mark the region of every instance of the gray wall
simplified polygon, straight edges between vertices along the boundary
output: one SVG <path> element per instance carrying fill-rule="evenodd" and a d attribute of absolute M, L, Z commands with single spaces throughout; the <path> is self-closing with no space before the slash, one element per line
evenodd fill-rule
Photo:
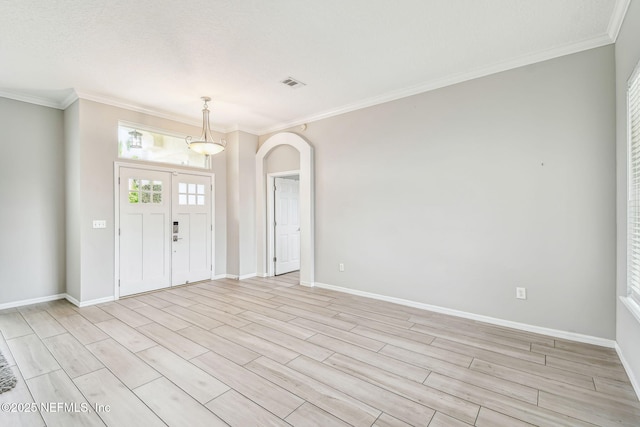
<path fill-rule="evenodd" d="M 64 130 L 65 178 L 65 201 L 66 213 L 65 217 L 66 231 L 66 293 L 77 300 L 81 300 L 81 239 L 80 230 L 82 208 L 81 199 L 81 167 L 80 144 L 80 130 L 79 101 L 76 101 L 64 111 Z"/>
<path fill-rule="evenodd" d="M 615 136 L 614 47 L 608 46 L 516 69 L 308 124 L 303 136 L 313 144 L 315 152 L 316 281 L 523 323 L 612 339 L 615 335 Z M 515 287 L 527 287 L 528 300 L 515 300 Z M 338 272 L 338 263 L 345 263 L 345 272 Z"/>
<path fill-rule="evenodd" d="M 81 99 L 79 103 L 80 127 L 79 135 L 80 155 L 80 188 L 79 193 L 81 209 L 75 232 L 80 234 L 80 254 L 81 300 L 86 301 L 113 296 L 114 288 L 114 163 L 117 159 L 117 143 L 118 121 L 122 120 L 187 135 L 199 135 L 201 129 L 189 125 Z M 221 229 L 219 222 L 226 223 L 226 204 L 216 203 L 215 269 L 218 274 L 225 272 L 220 270 L 225 264 L 226 241 L 218 233 Z M 212 169 L 215 174 L 216 192 L 216 201 L 220 201 L 218 195 L 219 191 L 224 194 L 226 186 L 225 154 L 221 153 L 213 159 Z M 107 229 L 92 229 L 93 219 L 103 219 L 107 221 Z M 70 276 L 78 273 L 75 271 L 68 271 Z M 224 137 L 221 133 L 215 137 Z"/>
<path fill-rule="evenodd" d="M 271 173 L 298 170 L 300 169 L 300 153 L 293 147 L 286 145 L 276 146 L 265 158 L 265 173 Z"/>
<path fill-rule="evenodd" d="M 239 186 L 240 162 L 239 164 L 240 137 L 239 132 L 232 132 L 227 135 L 227 146 L 225 151 L 227 162 L 226 170 L 227 174 L 227 202 L 226 206 L 227 218 L 227 238 L 226 242 L 227 260 L 227 274 L 235 276 L 239 276 L 239 226 L 240 193 Z"/>
<path fill-rule="evenodd" d="M 234 276 L 252 275 L 256 273 L 256 245 L 255 222 L 255 156 L 257 149 L 257 136 L 241 131 L 235 131 L 228 134 L 227 157 L 227 183 L 228 187 L 227 200 L 227 273 Z"/>
<path fill-rule="evenodd" d="M 316 281 L 546 327 L 613 339 L 615 327 L 615 112 L 614 47 L 608 46 L 513 70 L 309 124 L 303 136 L 314 144 L 316 163 Z M 66 112 L 0 99 L 2 156 L 2 194 L 29 207 L 18 212 L 5 203 L 0 211 L 4 224 L 13 224 L 2 248 L 1 284 L 16 283 L 20 286 L 2 286 L 1 303 L 65 292 L 65 184 L 68 192 L 66 219 L 68 292 L 77 299 L 87 301 L 113 295 L 114 249 L 113 163 L 117 157 L 117 121 L 123 120 L 187 134 L 199 134 L 199 128 L 81 99 Z M 238 275 L 256 272 L 251 192 L 242 203 L 239 195 L 252 189 L 253 175 L 244 176 L 255 153 L 255 136 L 236 131 L 238 149 L 234 162 L 226 161 L 233 149 L 213 158 L 216 177 L 216 274 L 223 274 L 224 266 L 235 264 Z M 638 5 L 632 3 L 617 48 L 618 94 L 638 56 Z M 639 360 L 638 325 L 620 306 L 617 334 L 628 359 Z M 618 139 L 618 196 L 624 201 L 624 140 Z M 618 256 L 618 294 L 624 294 L 624 251 Z M 29 166 L 24 192 L 10 184 Z M 238 196 L 236 218 L 229 218 L 224 196 L 230 201 Z M 529 300 L 515 300 L 515 286 L 527 286 Z M 27 129 L 35 150 L 16 143 Z M 107 219 L 106 230 L 91 229 L 92 219 Z M 229 245 L 237 244 L 237 261 L 224 257 Z M 235 243 L 226 239 L 237 220 Z M 341 274 L 336 267 L 342 261 L 347 269 Z M 227 185 L 229 175 L 239 179 Z"/>
<path fill-rule="evenodd" d="M 627 170 L 627 125 L 626 84 L 640 57 L 640 2 L 631 2 L 615 47 L 617 114 L 617 205 L 618 222 L 617 235 L 618 239 L 617 252 L 617 295 L 626 297 L 627 289 L 626 261 L 627 253 L 626 240 L 627 224 L 626 214 Z M 631 374 L 635 377 L 637 386 L 640 380 L 640 321 L 634 317 L 624 304 L 618 299 L 616 338 L 625 360 L 630 364 Z"/>
<path fill-rule="evenodd" d="M 63 111 L 12 100 L 0 98 L 0 191 L 2 201 L 0 205 L 0 223 L 4 226 L 0 243 L 0 304 L 50 296 L 65 293 L 65 203 L 63 117 Z"/>
<path fill-rule="evenodd" d="M 239 188 L 240 192 L 239 231 L 239 243 L 240 255 L 239 276 L 255 275 L 257 270 L 256 261 L 256 215 L 255 211 L 256 195 L 256 157 L 258 138 L 257 136 L 244 132 L 240 132 L 240 153 L 239 157 L 240 167 L 240 179 Z"/>

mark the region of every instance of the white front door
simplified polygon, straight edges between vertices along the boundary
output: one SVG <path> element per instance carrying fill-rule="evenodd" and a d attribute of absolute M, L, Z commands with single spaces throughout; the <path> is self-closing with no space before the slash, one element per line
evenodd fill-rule
<path fill-rule="evenodd" d="M 120 186 L 119 190 L 120 220 L 120 295 L 125 296 L 170 286 L 171 277 L 170 263 L 171 257 L 170 229 L 171 213 L 171 173 L 165 172 L 153 171 L 121 167 L 120 172 Z"/>
<path fill-rule="evenodd" d="M 212 278 L 212 180 L 210 176 L 123 167 L 119 167 L 119 271 L 120 297 Z"/>
<path fill-rule="evenodd" d="M 185 174 L 178 174 L 173 176 L 173 193 L 172 252 L 172 285 L 179 285 L 211 278 L 211 236 L 212 232 L 211 211 L 212 184 L 210 177 Z"/>
<path fill-rule="evenodd" d="M 300 227 L 299 204 L 299 181 L 291 178 L 275 178 L 275 195 L 274 199 L 275 211 L 275 275 L 283 274 L 300 269 Z"/>

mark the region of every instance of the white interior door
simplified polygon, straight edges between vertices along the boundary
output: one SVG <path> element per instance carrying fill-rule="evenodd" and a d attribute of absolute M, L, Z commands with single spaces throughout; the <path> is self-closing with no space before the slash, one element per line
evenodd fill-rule
<path fill-rule="evenodd" d="M 171 286 L 171 246 L 170 242 L 171 202 L 171 173 L 121 167 L 120 171 L 119 206 L 120 236 L 119 240 L 120 266 L 120 295 L 124 296 Z"/>
<path fill-rule="evenodd" d="M 283 274 L 300 269 L 300 227 L 299 204 L 299 180 L 288 178 L 275 178 L 275 195 L 274 199 L 275 213 L 275 275 Z"/>
<path fill-rule="evenodd" d="M 210 279 L 212 270 L 211 259 L 211 238 L 212 232 L 211 209 L 212 186 L 211 177 L 186 174 L 174 174 L 173 179 L 172 248 L 172 285 L 180 285 L 192 282 Z"/>

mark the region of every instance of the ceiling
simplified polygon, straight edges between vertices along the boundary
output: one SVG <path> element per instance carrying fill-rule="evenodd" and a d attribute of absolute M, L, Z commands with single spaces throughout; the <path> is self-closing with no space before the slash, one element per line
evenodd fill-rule
<path fill-rule="evenodd" d="M 201 121 L 201 95 L 212 96 L 212 125 L 219 130 L 239 129 L 261 134 L 500 71 L 614 42 L 630 0 L 207 0 L 0 0 L 0 96 L 17 99 L 63 109 L 79 97 L 194 123 Z M 290 76 L 307 84 L 295 90 L 279 83 Z"/>

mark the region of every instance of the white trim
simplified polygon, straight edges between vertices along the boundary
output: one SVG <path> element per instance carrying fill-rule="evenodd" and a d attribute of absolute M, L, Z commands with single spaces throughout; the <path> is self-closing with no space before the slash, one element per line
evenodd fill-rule
<path fill-rule="evenodd" d="M 640 60 L 634 68 L 626 83 L 626 111 L 625 115 L 626 123 L 626 190 L 626 223 L 627 227 L 626 234 L 626 285 L 628 297 L 632 299 L 638 294 L 638 283 L 634 283 L 634 275 L 630 274 L 634 264 L 632 261 L 637 261 L 638 251 L 633 248 L 633 239 L 634 229 L 628 225 L 636 219 L 632 217 L 638 215 L 637 208 L 630 213 L 630 206 L 638 207 L 634 202 L 638 201 L 636 196 L 637 185 L 634 184 L 631 176 L 639 170 L 633 165 L 634 159 L 634 143 L 631 130 L 633 125 L 632 121 L 631 94 L 632 87 L 640 73 Z M 628 306 L 631 312 L 635 315 L 635 310 Z M 637 102 L 640 100 L 633 99 Z M 622 302 L 626 304 L 626 300 Z"/>
<path fill-rule="evenodd" d="M 74 305 L 78 307 L 80 307 L 80 301 L 79 301 L 75 298 L 72 296 L 68 294 L 66 294 L 65 297 L 65 299 Z"/>
<path fill-rule="evenodd" d="M 476 69 L 469 72 L 461 73 L 422 83 L 414 86 L 393 91 L 315 114 L 290 121 L 277 124 L 261 130 L 259 136 L 288 129 L 312 122 L 396 100 L 475 79 L 536 63 L 614 43 L 607 33 L 584 41 L 572 43 L 566 45 L 527 55 Z"/>
<path fill-rule="evenodd" d="M 315 283 L 313 282 L 302 281 L 301 279 L 300 284 L 301 286 L 310 287 L 314 287 L 315 285 Z"/>
<path fill-rule="evenodd" d="M 228 274 L 218 274 L 220 275 L 215 275 L 212 279 L 212 280 L 227 279 L 233 279 L 237 280 L 238 278 L 238 276 L 236 276 Z"/>
<path fill-rule="evenodd" d="M 238 280 L 242 280 L 252 278 L 257 276 L 257 274 L 255 273 L 251 273 L 249 274 L 243 275 L 238 277 Z"/>
<path fill-rule="evenodd" d="M 267 174 L 266 188 L 267 202 L 266 214 L 267 216 L 266 228 L 267 236 L 267 244 L 266 248 L 267 254 L 266 274 L 261 277 L 270 277 L 275 275 L 275 269 L 273 259 L 275 256 L 274 249 L 275 245 L 274 228 L 274 224 L 275 220 L 274 215 L 274 210 L 275 202 L 274 197 L 275 177 L 300 176 L 300 170 L 295 170 L 271 173 Z"/>
<path fill-rule="evenodd" d="M 261 276 L 267 273 L 267 206 L 266 201 L 267 193 L 265 167 L 265 157 L 276 147 L 282 145 L 290 145 L 300 153 L 300 169 L 299 173 L 300 185 L 299 203 L 300 221 L 300 281 L 313 284 L 315 275 L 315 214 L 314 201 L 315 197 L 314 188 L 314 159 L 313 148 L 310 143 L 297 134 L 289 132 L 282 132 L 269 137 L 260 147 L 256 155 L 256 228 L 257 256 L 256 261 L 257 275 Z"/>
<path fill-rule="evenodd" d="M 2 90 L 0 90 L 0 97 L 5 98 L 36 105 L 57 109 L 62 109 L 60 103 L 52 99 L 23 93 L 19 93 Z"/>
<path fill-rule="evenodd" d="M 619 296 L 620 300 L 623 304 L 629 311 L 640 324 L 640 306 L 632 297 L 628 296 Z"/>
<path fill-rule="evenodd" d="M 118 161 L 114 161 L 114 190 L 113 194 L 114 200 L 114 275 L 114 300 L 118 300 L 120 296 L 119 284 L 120 280 L 120 238 L 119 234 L 120 224 L 120 208 L 119 195 L 120 189 L 119 176 L 120 178 L 119 169 L 123 164 Z"/>
<path fill-rule="evenodd" d="M 292 170 L 280 172 L 275 172 L 267 174 L 267 176 L 280 177 L 295 176 L 299 176 L 300 170 L 298 169 L 296 170 Z"/>
<path fill-rule="evenodd" d="M 259 130 L 242 126 L 238 124 L 234 124 L 229 127 L 225 128 L 225 132 L 228 133 L 239 131 L 255 135 L 261 135 Z"/>
<path fill-rule="evenodd" d="M 114 301 L 115 299 L 114 297 L 110 296 L 87 301 L 80 302 L 69 294 L 66 294 L 64 298 L 76 306 L 81 308 L 90 306 Z"/>
<path fill-rule="evenodd" d="M 86 91 L 82 91 L 72 90 L 70 94 L 61 102 L 50 101 L 55 108 L 64 110 L 77 100 L 82 99 L 141 113 L 189 125 L 200 127 L 202 126 L 202 121 L 192 117 L 184 116 L 164 110 L 146 107 L 128 101 L 105 96 Z M 238 124 L 234 124 L 224 128 L 216 125 L 211 125 L 211 130 L 225 134 L 235 131 L 241 131 L 257 135 L 259 131 L 254 129 L 245 127 Z"/>
<path fill-rule="evenodd" d="M 108 105 L 119 108 L 137 112 L 173 121 L 198 127 L 202 127 L 202 121 L 193 117 L 184 116 L 164 110 L 143 106 L 124 100 L 101 95 L 86 91 L 81 91 L 73 90 L 74 91 L 54 108 L 65 109 L 78 99 L 82 99 Z M 226 134 L 236 130 L 242 130 L 252 134 L 255 130 L 247 128 L 246 129 L 236 124 L 226 128 L 214 125 L 211 125 L 211 129 L 218 132 Z"/>
<path fill-rule="evenodd" d="M 158 166 L 154 164 L 146 164 L 130 162 L 125 159 L 114 161 L 114 240 L 114 295 L 112 301 L 120 298 L 119 288 L 120 272 L 119 257 L 120 237 L 118 233 L 120 226 L 120 218 L 119 214 L 120 204 L 119 197 L 120 185 L 118 181 L 120 167 L 174 173 L 186 174 L 210 177 L 212 188 L 211 201 L 211 223 L 212 227 L 211 234 L 211 264 L 212 262 L 211 279 L 214 280 L 217 276 L 215 274 L 215 232 L 216 228 L 215 217 L 215 174 L 211 169 L 203 170 L 184 169 L 179 167 L 162 166 Z"/>
<path fill-rule="evenodd" d="M 0 310 L 2 310 L 29 305 L 35 304 L 57 300 L 63 299 L 68 295 L 64 294 L 53 295 L 24 300 L 0 304 Z"/>
<path fill-rule="evenodd" d="M 567 44 L 531 54 L 525 55 L 463 73 L 445 77 L 369 98 L 311 115 L 284 122 L 278 123 L 262 129 L 251 129 L 238 124 L 231 125 L 225 128 L 219 127 L 211 127 L 217 132 L 228 133 L 238 130 L 255 135 L 264 135 L 280 131 L 304 124 L 418 94 L 470 80 L 575 53 L 615 43 L 631 0 L 616 0 L 608 25 L 607 33 L 585 40 Z M 202 123 L 191 117 L 182 116 L 163 110 L 140 106 L 129 101 L 121 100 L 85 91 L 72 90 L 71 94 L 61 101 L 12 92 L 0 91 L 0 97 L 8 98 L 64 110 L 78 99 L 83 99 L 120 108 L 199 127 Z"/>
<path fill-rule="evenodd" d="M 357 290 L 316 282 L 315 286 L 321 288 L 337 291 L 360 296 L 381 300 L 407 306 L 450 315 L 497 325 L 550 336 L 559 338 L 611 348 L 615 348 L 615 341 L 608 339 L 565 331 L 521 323 L 467 312 L 398 298 Z"/>
<path fill-rule="evenodd" d="M 79 98 L 75 90 L 76 89 L 71 89 L 69 94 L 59 103 L 59 107 L 61 110 L 65 110 L 75 102 L 80 99 Z"/>
<path fill-rule="evenodd" d="M 211 272 L 210 276 L 211 278 L 215 277 L 216 267 L 215 258 L 216 250 L 215 252 L 216 242 L 216 225 L 215 204 L 216 186 L 215 177 L 215 173 L 211 172 L 210 177 L 211 181 L 211 194 L 210 192 L 211 206 L 210 218 L 211 224 Z M 210 167 L 213 160 L 209 159 Z"/>
<path fill-rule="evenodd" d="M 633 371 L 624 356 L 622 350 L 619 346 L 617 342 L 615 342 L 615 349 L 618 356 L 626 372 L 630 382 L 639 400 L 640 398 L 640 381 L 634 376 Z"/>
<path fill-rule="evenodd" d="M 146 107 L 124 100 L 105 96 L 86 91 L 76 91 L 77 98 L 95 102 L 131 111 L 133 111 L 157 117 L 198 127 L 202 127 L 202 122 L 191 117 L 183 116 L 163 110 Z M 224 129 L 212 126 L 211 129 L 220 132 L 225 133 Z"/>
<path fill-rule="evenodd" d="M 622 25 L 631 0 L 616 0 L 613 11 L 610 18 L 608 27 L 607 32 L 612 42 L 615 43 L 619 34 Z"/>

